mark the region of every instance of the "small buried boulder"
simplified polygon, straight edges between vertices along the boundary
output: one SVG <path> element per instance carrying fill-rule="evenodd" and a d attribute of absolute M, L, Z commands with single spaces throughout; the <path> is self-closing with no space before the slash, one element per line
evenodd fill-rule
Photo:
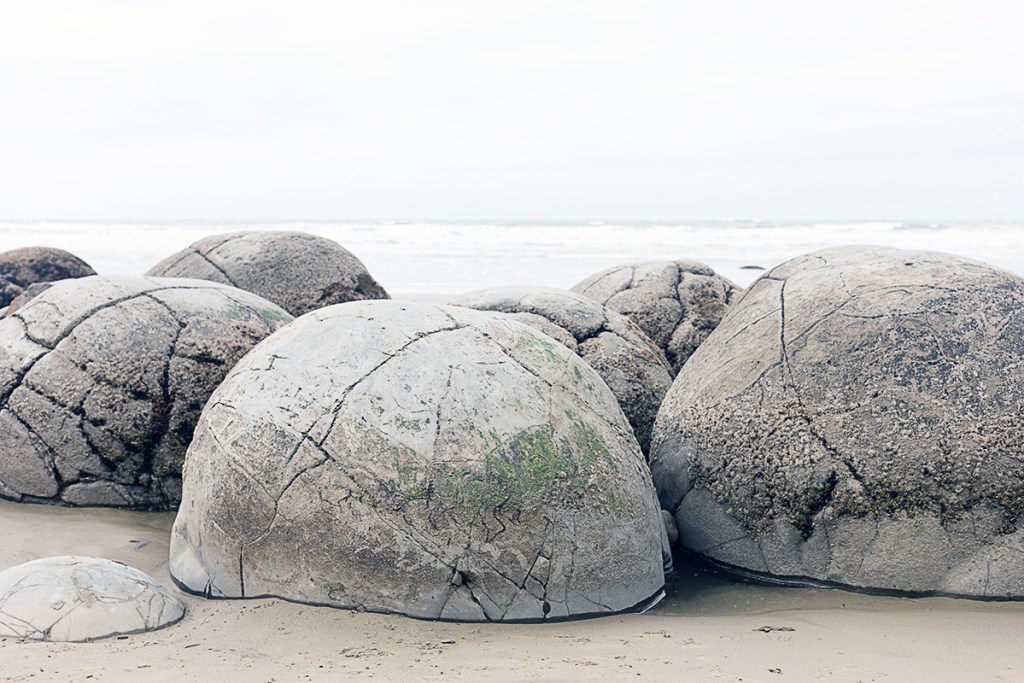
<path fill-rule="evenodd" d="M 699 261 L 675 261 L 651 261 L 619 266 L 594 274 L 572 287 L 572 291 L 584 295 L 625 316 L 637 324 L 664 353 L 674 376 L 694 351 L 718 325 L 728 307 L 743 290 Z"/>
<path fill-rule="evenodd" d="M 154 266 L 146 275 L 164 277 L 198 278 L 231 285 L 256 294 L 274 302 L 295 316 L 329 305 L 356 300 L 387 299 L 389 295 L 368 272 L 362 262 L 348 250 L 332 240 L 300 232 L 268 231 L 248 231 L 210 236 L 196 242 L 189 247 Z"/>
<path fill-rule="evenodd" d="M 648 452 L 652 427 L 659 407 L 672 382 L 670 372 L 662 353 L 639 328 L 626 318 L 607 309 L 591 299 L 569 291 L 541 287 L 511 286 L 483 290 L 463 295 L 451 301 L 452 305 L 506 313 L 561 342 L 595 369 L 612 391 L 631 425 L 644 453 Z"/>
<path fill-rule="evenodd" d="M 663 505 L 674 512 L 682 545 L 719 563 L 764 575 L 796 577 L 866 589 L 995 598 L 1024 598 L 1024 422 L 1020 419 L 1024 398 L 1024 279 L 981 263 L 946 254 L 875 247 L 847 247 L 822 251 L 788 261 L 756 281 L 678 375 L 658 415 L 650 463 Z"/>
<path fill-rule="evenodd" d="M 96 274 L 92 268 L 82 260 L 70 253 L 59 249 L 46 247 L 27 247 L 0 253 L 0 308 L 4 308 L 28 286 L 37 283 L 90 276 Z"/>
<path fill-rule="evenodd" d="M 259 341 L 292 319 L 281 308 L 252 294 L 223 285 L 195 280 L 99 276 L 56 283 L 0 323 L 0 497 L 21 501 L 77 505 L 100 505 L 146 509 L 172 509 L 180 499 L 181 465 L 202 407 L 231 366 Z"/>
<path fill-rule="evenodd" d="M 59 642 L 82 642 L 118 635 L 152 631 L 177 623 L 185 614 L 184 604 L 146 573 L 120 563 L 92 557 L 62 556 L 31 561 L 0 572 L 0 636 Z"/>
<path fill-rule="evenodd" d="M 185 466 L 184 497 L 172 532 L 170 570 L 186 590 L 217 597 L 277 596 L 298 601 L 437 619 L 510 621 L 578 617 L 632 609 L 662 592 L 663 522 L 643 456 L 613 395 L 590 367 L 561 344 L 507 316 L 449 306 L 379 301 L 349 303 L 311 312 L 264 342 L 237 365 L 212 397 L 200 421 Z"/>

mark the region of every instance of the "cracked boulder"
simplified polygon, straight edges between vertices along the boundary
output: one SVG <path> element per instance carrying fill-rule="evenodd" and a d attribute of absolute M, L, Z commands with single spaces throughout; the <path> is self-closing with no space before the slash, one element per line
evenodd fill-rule
<path fill-rule="evenodd" d="M 662 350 L 674 376 L 691 355 L 717 326 L 731 303 L 738 297 L 742 289 L 704 264 L 694 261 L 680 260 L 676 261 L 651 261 L 617 266 L 595 274 L 575 285 L 571 290 L 594 300 L 633 321 Z"/>
<path fill-rule="evenodd" d="M 48 282 L 71 278 L 78 278 L 95 275 L 95 271 L 82 260 L 70 253 L 59 249 L 47 247 L 27 247 L 0 253 L 0 309 L 4 309 L 29 286 L 35 283 Z"/>
<path fill-rule="evenodd" d="M 674 511 L 681 544 L 713 561 L 762 576 L 793 577 L 850 587 L 915 594 L 935 593 L 984 598 L 1024 598 L 1024 421 L 1024 279 L 975 261 L 946 254 L 872 247 L 844 247 L 798 257 L 770 271 L 752 285 L 678 375 L 658 415 L 650 464 L 663 506 Z"/>
<path fill-rule="evenodd" d="M 213 597 L 276 596 L 303 602 L 445 620 L 496 621 L 560 619 L 630 610 L 662 592 L 663 521 L 643 455 L 615 399 L 595 371 L 563 345 L 508 316 L 450 306 L 376 301 L 341 304 L 312 312 L 270 338 L 239 362 L 210 399 L 185 462 L 183 500 L 172 532 L 170 570 L 180 587 Z"/>
<path fill-rule="evenodd" d="M 196 422 L 209 395 L 236 361 L 262 339 L 292 319 L 273 303 L 235 288 L 198 280 L 95 276 L 56 283 L 0 322 L 0 497 L 17 501 L 170 510 L 180 501 L 181 467 Z"/>
<path fill-rule="evenodd" d="M 389 295 L 368 272 L 362 262 L 348 250 L 332 240 L 300 232 L 270 231 L 250 231 L 215 235 L 202 239 L 150 269 L 149 276 L 203 279 L 231 285 L 256 294 L 277 304 L 295 316 L 329 305 L 356 300 L 387 299 Z"/>
<path fill-rule="evenodd" d="M 483 290 L 463 295 L 450 302 L 454 305 L 506 313 L 557 340 L 582 358 L 595 369 L 612 391 L 631 425 L 644 453 L 648 452 L 652 427 L 659 407 L 672 382 L 669 369 L 660 350 L 628 319 L 579 294 L 563 290 L 541 287 L 511 286 Z"/>
<path fill-rule="evenodd" d="M 8 637 L 59 642 L 83 642 L 117 635 L 153 631 L 178 622 L 186 613 L 183 603 L 147 574 L 121 563 L 92 557 L 62 556 L 31 561 L 0 572 L 0 637 Z"/>

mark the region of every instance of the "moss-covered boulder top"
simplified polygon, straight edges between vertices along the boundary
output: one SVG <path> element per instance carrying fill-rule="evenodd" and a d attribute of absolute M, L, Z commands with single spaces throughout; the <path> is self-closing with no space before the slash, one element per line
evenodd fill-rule
<path fill-rule="evenodd" d="M 652 449 L 652 470 L 664 506 L 674 511 L 683 544 L 720 562 L 763 573 L 805 577 L 859 587 L 910 592 L 937 592 L 984 597 L 1024 597 L 1024 420 L 1024 279 L 978 262 L 946 254 L 875 247 L 847 247 L 822 251 L 788 261 L 755 282 L 681 371 L 659 412 Z"/>
<path fill-rule="evenodd" d="M 663 584 L 661 516 L 644 459 L 616 400 L 592 368 L 558 342 L 506 316 L 456 307 L 386 301 L 346 303 L 312 312 L 265 341 L 237 365 L 207 404 L 186 460 L 183 502 L 172 535 L 170 571 L 179 583 L 193 592 L 226 597 L 273 595 L 306 602 L 432 618 L 476 621 L 563 618 L 628 610 L 659 592 Z"/>
<path fill-rule="evenodd" d="M 36 283 L 91 276 L 97 274 L 90 266 L 78 257 L 64 250 L 48 247 L 26 247 L 0 253 L 0 309 L 4 309 L 29 286 Z"/>
<path fill-rule="evenodd" d="M 301 232 L 281 231 L 245 231 L 208 236 L 154 266 L 146 275 L 161 277 L 197 278 L 227 284 L 254 293 L 275 303 L 296 316 L 328 305 L 356 300 L 389 298 L 387 292 L 369 273 L 364 265 L 355 255 L 333 240 Z"/>
<path fill-rule="evenodd" d="M 674 376 L 692 354 L 720 322 L 728 307 L 743 290 L 703 263 L 689 260 L 639 262 L 617 266 L 591 275 L 572 287 L 572 291 L 583 295 L 632 320 L 662 350 Z"/>
<path fill-rule="evenodd" d="M 0 498 L 67 505 L 92 505 L 171 510 L 180 500 L 181 464 L 203 405 L 232 365 L 259 341 L 292 319 L 281 308 L 246 291 L 201 280 L 95 276 L 58 282 L 0 321 Z"/>
<path fill-rule="evenodd" d="M 505 313 L 555 338 L 590 364 L 604 380 L 618 400 L 621 408 L 632 426 L 643 451 L 647 453 L 654 421 L 659 407 L 672 382 L 669 368 L 659 348 L 631 321 L 583 295 L 561 289 L 527 286 L 507 286 L 476 291 L 457 297 L 450 302 L 459 306 Z"/>

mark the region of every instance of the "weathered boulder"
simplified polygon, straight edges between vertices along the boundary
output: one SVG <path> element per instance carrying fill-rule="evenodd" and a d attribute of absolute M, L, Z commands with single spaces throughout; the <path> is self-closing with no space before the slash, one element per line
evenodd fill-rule
<path fill-rule="evenodd" d="M 0 310 L 0 318 L 13 313 L 44 291 L 52 286 L 54 282 L 43 282 L 39 283 L 34 283 L 21 290 L 19 294 L 14 298 L 6 308 Z"/>
<path fill-rule="evenodd" d="M 170 571 L 178 584 L 193 592 L 222 597 L 278 596 L 303 602 L 452 620 L 498 621 L 564 618 L 629 610 L 662 591 L 664 526 L 643 455 L 615 399 L 594 370 L 558 342 L 506 316 L 456 307 L 386 301 L 348 303 L 314 311 L 272 336 L 239 362 L 210 399 L 186 458 L 183 500 L 172 532 Z"/>
<path fill-rule="evenodd" d="M 509 286 L 477 291 L 454 298 L 450 304 L 476 309 L 506 313 L 559 341 L 594 368 L 612 391 L 631 425 L 644 453 L 648 452 L 653 424 L 659 407 L 672 382 L 670 371 L 661 352 L 640 329 L 625 317 L 608 310 L 591 299 L 569 291 L 543 287 Z"/>
<path fill-rule="evenodd" d="M 619 266 L 596 273 L 570 289 L 594 300 L 635 322 L 664 353 L 674 376 L 695 350 L 717 326 L 731 303 L 738 297 L 742 289 L 704 264 L 694 261 L 650 261 Z"/>
<path fill-rule="evenodd" d="M 868 589 L 1000 598 L 1024 596 L 1024 422 L 1024 279 L 975 261 L 944 254 L 873 247 L 835 248 L 796 258 L 770 271 L 752 285 L 678 375 L 657 416 L 650 466 L 664 507 L 674 511 L 682 545 L 720 563 L 762 574 L 809 579 Z"/>
<path fill-rule="evenodd" d="M 117 635 L 157 630 L 180 621 L 186 611 L 183 603 L 147 574 L 121 563 L 92 557 L 62 556 L 31 561 L 0 572 L 0 636 L 62 642 L 81 642 Z"/>
<path fill-rule="evenodd" d="M 232 365 L 256 343 L 292 319 L 277 306 L 250 293 L 219 284 L 195 280 L 97 276 L 56 283 L 0 322 L 0 498 L 71 505 L 101 505 L 170 510 L 180 501 L 181 464 L 203 405 Z"/>
<path fill-rule="evenodd" d="M 0 309 L 4 308 L 28 286 L 35 283 L 90 276 L 97 274 L 87 263 L 70 253 L 59 249 L 46 247 L 27 247 L 0 253 Z"/>
<path fill-rule="evenodd" d="M 274 302 L 295 316 L 329 305 L 357 300 L 390 298 L 387 293 L 368 272 L 360 260 L 342 246 L 332 240 L 300 232 L 270 231 L 248 231 L 210 236 L 200 240 L 150 269 L 148 276 L 194 278 L 228 284 L 256 294 Z"/>

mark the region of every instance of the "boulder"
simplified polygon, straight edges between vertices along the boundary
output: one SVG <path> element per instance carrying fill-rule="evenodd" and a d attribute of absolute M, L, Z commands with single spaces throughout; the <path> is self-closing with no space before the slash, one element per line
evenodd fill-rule
<path fill-rule="evenodd" d="M 663 506 L 674 512 L 682 545 L 716 562 L 764 576 L 794 577 L 864 589 L 915 594 L 937 593 L 984 598 L 1024 598 L 1024 423 L 1024 279 L 975 261 L 946 254 L 872 247 L 844 247 L 798 257 L 770 271 L 753 284 L 679 373 L 658 414 L 650 464 Z"/>
<path fill-rule="evenodd" d="M 27 247 L 0 253 L 0 308 L 4 308 L 28 286 L 35 283 L 48 282 L 71 278 L 77 278 L 95 275 L 95 271 L 86 263 L 74 255 L 60 249 L 45 247 Z"/>
<path fill-rule="evenodd" d="M 19 501 L 79 505 L 101 505 L 147 509 L 172 509 L 180 499 L 181 464 L 203 405 L 229 369 L 250 347 L 292 319 L 283 309 L 252 294 L 227 286 L 195 280 L 95 276 L 56 283 L 0 323 L 0 497 Z"/>
<path fill-rule="evenodd" d="M 210 236 L 169 257 L 152 268 L 146 275 L 161 277 L 197 278 L 231 285 L 256 294 L 277 304 L 295 316 L 329 305 L 355 300 L 386 299 L 390 296 L 368 272 L 362 262 L 346 249 L 332 240 L 300 232 L 270 231 L 248 231 Z"/>
<path fill-rule="evenodd" d="M 54 282 L 43 282 L 39 283 L 34 283 L 21 290 L 19 294 L 14 298 L 6 308 L 0 310 L 0 318 L 13 313 L 44 291 L 52 286 Z"/>
<path fill-rule="evenodd" d="M 619 266 L 596 273 L 572 287 L 572 291 L 590 298 L 635 322 L 663 352 L 674 376 L 695 350 L 718 325 L 728 307 L 743 290 L 704 264 L 694 261 L 674 261 L 650 261 Z"/>
<path fill-rule="evenodd" d="M 596 372 L 563 345 L 508 316 L 456 307 L 386 301 L 344 303 L 312 312 L 265 341 L 237 364 L 214 394 L 202 416 L 186 460 L 183 500 L 172 532 L 170 570 L 178 584 L 191 592 L 218 597 L 276 596 L 303 602 L 445 620 L 496 621 L 559 619 L 629 610 L 662 593 L 664 526 L 643 455 L 615 399 Z"/>
<path fill-rule="evenodd" d="M 175 623 L 185 615 L 183 603 L 147 574 L 121 563 L 92 557 L 62 556 L 31 561 L 0 572 L 0 637 L 66 642 L 88 641 L 117 635 L 153 631 Z"/>
<path fill-rule="evenodd" d="M 506 313 L 559 341 L 594 368 L 612 391 L 631 425 L 644 453 L 648 452 L 652 427 L 659 407 L 672 382 L 669 368 L 661 352 L 640 329 L 625 317 L 608 310 L 587 297 L 568 291 L 543 287 L 511 286 L 476 291 L 456 298 L 450 304 L 476 309 Z"/>

